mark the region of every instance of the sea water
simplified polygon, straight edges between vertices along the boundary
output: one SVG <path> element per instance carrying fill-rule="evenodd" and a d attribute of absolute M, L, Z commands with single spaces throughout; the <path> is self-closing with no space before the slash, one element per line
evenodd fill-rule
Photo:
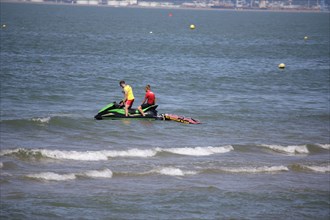
<path fill-rule="evenodd" d="M 136 9 L 132 8 L 82 7 L 63 5 L 1 4 L 1 86 L 0 217 L 4 219 L 328 219 L 330 214 L 329 161 L 330 140 L 329 85 L 329 13 L 290 13 L 205 10 Z M 159 113 L 171 113 L 199 119 L 202 125 L 188 125 L 175 122 L 148 120 L 94 120 L 93 116 L 108 103 L 122 100 L 119 80 L 125 80 L 134 90 L 136 108 L 143 101 L 145 84 L 149 84 L 156 95 Z M 286 69 L 277 68 L 280 63 L 286 63 Z M 194 31 L 189 28 L 192 23 L 195 27 Z"/>

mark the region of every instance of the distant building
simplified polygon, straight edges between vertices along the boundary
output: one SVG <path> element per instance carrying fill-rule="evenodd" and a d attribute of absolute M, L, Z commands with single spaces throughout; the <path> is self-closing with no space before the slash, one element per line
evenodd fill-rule
<path fill-rule="evenodd" d="M 76 3 L 76 4 L 83 5 L 98 5 L 99 4 L 99 0 L 77 0 Z"/>
<path fill-rule="evenodd" d="M 174 5 L 174 3 L 170 2 L 160 2 L 150 1 L 152 2 L 146 1 L 138 1 L 138 6 L 143 7 L 166 7 L 164 8 L 169 7 L 173 8 L 175 7 L 179 7 L 179 5 Z"/>
<path fill-rule="evenodd" d="M 250 9 L 283 10 L 291 10 L 298 11 L 302 10 L 307 11 L 311 10 L 314 11 L 329 11 L 330 0 L 12 0 L 15 1 L 29 2 L 42 3 L 62 3 L 84 5 L 107 5 L 115 7 L 137 6 L 144 7 L 152 7 L 175 8 L 205 8 L 228 9 L 237 9 L 241 10 Z M 10 0 L 4 0 L 7 1 L 12 1 Z"/>
<path fill-rule="evenodd" d="M 137 5 L 138 3 L 138 1 L 136 0 L 108 0 L 108 5 L 111 6 L 122 6 Z"/>
<path fill-rule="evenodd" d="M 243 6 L 245 2 L 244 0 L 236 0 L 236 8 L 243 8 Z"/>
<path fill-rule="evenodd" d="M 266 1 L 267 0 L 259 0 L 259 8 L 262 9 L 266 9 L 267 8 Z"/>

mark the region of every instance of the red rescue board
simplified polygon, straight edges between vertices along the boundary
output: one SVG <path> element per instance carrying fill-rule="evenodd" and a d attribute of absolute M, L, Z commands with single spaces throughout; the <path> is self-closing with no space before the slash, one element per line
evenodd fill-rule
<path fill-rule="evenodd" d="M 188 117 L 182 116 L 171 114 L 162 114 L 163 120 L 169 120 L 183 123 L 188 124 L 199 124 L 202 123 L 198 120 Z"/>

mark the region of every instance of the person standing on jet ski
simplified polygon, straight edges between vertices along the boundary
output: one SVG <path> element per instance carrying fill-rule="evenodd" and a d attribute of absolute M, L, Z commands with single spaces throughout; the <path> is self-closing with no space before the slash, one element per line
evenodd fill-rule
<path fill-rule="evenodd" d="M 132 106 L 134 101 L 134 96 L 133 91 L 131 86 L 126 84 L 125 81 L 120 81 L 119 85 L 123 88 L 124 96 L 123 102 L 125 106 L 125 115 L 127 118 L 128 114 L 128 108 L 129 110 Z"/>
<path fill-rule="evenodd" d="M 150 106 L 155 105 L 156 101 L 156 99 L 155 94 L 149 89 L 151 89 L 149 84 L 145 88 L 146 93 L 145 96 L 145 97 L 141 105 L 141 106 L 138 107 L 138 109 L 142 116 L 146 116 L 145 115 L 142 109 L 144 109 Z"/>

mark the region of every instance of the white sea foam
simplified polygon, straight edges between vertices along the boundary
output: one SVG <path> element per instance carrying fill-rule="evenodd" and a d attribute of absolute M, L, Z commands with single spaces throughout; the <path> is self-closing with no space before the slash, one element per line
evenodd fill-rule
<path fill-rule="evenodd" d="M 109 169 L 105 169 L 103 170 L 95 170 L 87 171 L 81 174 L 82 176 L 86 176 L 92 178 L 112 178 L 113 174 L 111 170 Z"/>
<path fill-rule="evenodd" d="M 42 155 L 48 157 L 48 158 L 57 159 L 75 160 L 88 161 L 96 161 L 107 160 L 108 158 L 106 152 L 107 151 L 86 151 L 82 152 L 76 151 L 69 151 L 51 150 L 32 150 L 35 151 L 40 151 Z"/>
<path fill-rule="evenodd" d="M 12 177 L 13 175 L 7 172 L 0 172 L 0 176 L 5 177 Z"/>
<path fill-rule="evenodd" d="M 140 157 L 144 158 L 149 157 L 154 157 L 157 153 L 162 152 L 168 152 L 176 154 L 191 156 L 203 156 L 215 154 L 220 153 L 225 153 L 233 150 L 233 146 L 226 146 L 222 147 L 211 147 L 179 148 L 163 148 L 141 149 L 131 149 L 119 151 L 115 150 L 88 151 L 73 151 L 59 150 L 37 149 L 25 149 L 21 148 L 8 150 L 0 150 L 0 156 L 9 155 L 13 154 L 18 153 L 26 154 L 31 156 L 35 155 L 40 154 L 45 157 L 53 159 L 66 160 L 94 161 L 98 161 L 107 160 L 110 158 L 123 157 Z"/>
<path fill-rule="evenodd" d="M 18 149 L 10 149 L 0 150 L 0 156 L 3 156 L 8 155 L 19 152 L 20 150 L 24 150 L 20 148 L 16 148 Z"/>
<path fill-rule="evenodd" d="M 184 171 L 178 168 L 172 167 L 166 167 L 164 168 L 160 168 L 162 169 L 155 170 L 155 172 L 163 175 L 176 176 L 178 176 L 193 175 L 197 173 L 194 171 Z"/>
<path fill-rule="evenodd" d="M 62 181 L 73 180 L 80 176 L 82 176 L 92 178 L 112 178 L 113 173 L 112 172 L 110 169 L 106 169 L 102 170 L 93 170 L 87 171 L 80 173 L 76 173 L 60 174 L 53 172 L 46 172 L 35 174 L 30 174 L 26 176 L 29 178 L 50 181 Z"/>
<path fill-rule="evenodd" d="M 32 121 L 43 123 L 49 123 L 49 122 L 51 119 L 51 117 L 46 117 L 42 118 L 33 118 Z"/>
<path fill-rule="evenodd" d="M 313 170 L 312 171 L 325 173 L 326 172 L 330 172 L 330 165 L 325 165 L 327 166 L 302 166 L 309 170 Z"/>
<path fill-rule="evenodd" d="M 19 149 L 3 150 L 0 151 L 0 156 L 10 155 L 16 153 L 29 153 L 34 154 L 39 153 L 43 156 L 54 159 L 78 160 L 85 161 L 95 161 L 108 160 L 109 157 L 151 157 L 156 155 L 157 151 L 153 149 L 149 150 L 132 149 L 120 151 L 103 150 L 99 151 L 69 151 L 57 150 L 35 149 L 27 149 L 17 148 Z"/>
<path fill-rule="evenodd" d="M 0 169 L 4 167 L 2 166 L 4 166 L 2 162 L 0 162 Z"/>
<path fill-rule="evenodd" d="M 80 160 L 85 161 L 93 161 L 108 160 L 109 157 L 150 157 L 155 156 L 157 152 L 154 150 L 149 150 L 129 149 L 131 150 L 121 151 L 111 151 L 107 150 L 99 151 L 86 151 L 82 152 L 76 151 L 70 151 L 48 150 L 40 150 L 41 154 L 45 156 L 50 158 L 59 159 Z"/>
<path fill-rule="evenodd" d="M 330 148 L 330 144 L 317 144 L 318 146 L 324 149 L 325 149 L 329 150 Z"/>
<path fill-rule="evenodd" d="M 147 149 L 143 150 L 139 149 L 129 149 L 131 150 L 121 151 L 108 151 L 106 152 L 108 157 L 152 157 L 156 155 L 157 154 L 157 150 L 153 149 Z"/>
<path fill-rule="evenodd" d="M 189 147 L 183 148 L 174 148 L 160 149 L 161 151 L 168 152 L 176 154 L 192 156 L 206 156 L 214 154 L 222 153 L 226 153 L 235 149 L 233 147 L 229 145 L 230 146 L 216 147 L 209 146 L 207 147 L 203 147 L 187 148 Z"/>
<path fill-rule="evenodd" d="M 309 152 L 306 145 L 296 146 L 295 145 L 289 146 L 271 145 L 262 145 L 262 146 L 270 149 L 276 151 L 291 154 L 297 154 L 295 153 L 302 154 L 308 154 Z"/>
<path fill-rule="evenodd" d="M 52 172 L 42 172 L 44 173 L 32 174 L 27 175 L 27 177 L 35 179 L 45 180 L 50 181 L 61 181 L 72 180 L 76 179 L 76 175 L 74 174 L 60 174 Z"/>
<path fill-rule="evenodd" d="M 231 168 L 227 168 L 221 169 L 226 172 L 239 173 L 257 173 L 274 172 L 289 171 L 288 167 L 284 166 L 273 166 L 267 167 L 269 166 L 265 166 L 261 167 L 247 167 Z"/>

